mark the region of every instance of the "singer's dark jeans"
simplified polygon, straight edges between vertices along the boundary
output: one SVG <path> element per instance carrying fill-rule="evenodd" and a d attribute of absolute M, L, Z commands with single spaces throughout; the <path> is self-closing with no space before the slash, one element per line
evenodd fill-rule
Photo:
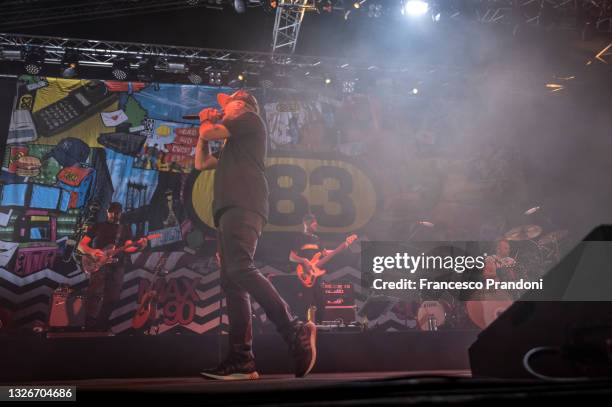
<path fill-rule="evenodd" d="M 264 219 L 255 212 L 236 207 L 224 210 L 219 220 L 218 233 L 219 250 L 221 259 L 221 284 L 226 296 L 227 309 L 229 321 L 229 336 L 231 351 L 244 357 L 253 358 L 252 347 L 252 326 L 250 296 L 264 309 L 268 317 L 274 324 L 286 341 L 290 341 L 295 330 L 296 320 L 291 314 L 288 306 L 268 279 L 264 277 L 254 264 L 254 253 L 264 225 Z"/>

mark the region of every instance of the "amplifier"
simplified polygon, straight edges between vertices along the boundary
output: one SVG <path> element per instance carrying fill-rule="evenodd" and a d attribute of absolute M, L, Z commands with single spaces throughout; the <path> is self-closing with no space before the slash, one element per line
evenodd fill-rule
<path fill-rule="evenodd" d="M 347 325 L 352 322 L 356 321 L 356 308 L 353 284 L 350 282 L 326 282 L 322 283 L 323 294 L 325 303 L 322 319 L 324 321 L 336 321 L 343 325 Z"/>
<path fill-rule="evenodd" d="M 54 291 L 52 298 L 48 324 L 50 328 L 58 328 L 81 327 L 85 326 L 85 317 L 86 297 L 81 295 L 75 295 L 72 289 L 65 287 L 60 287 Z"/>

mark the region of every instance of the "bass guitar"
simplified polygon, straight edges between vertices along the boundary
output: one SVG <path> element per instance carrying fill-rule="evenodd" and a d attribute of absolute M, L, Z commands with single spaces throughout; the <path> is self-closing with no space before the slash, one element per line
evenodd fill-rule
<path fill-rule="evenodd" d="M 296 272 L 298 277 L 304 286 L 309 287 L 313 287 L 317 278 L 325 274 L 327 272 L 322 267 L 336 255 L 346 249 L 358 239 L 357 235 L 348 236 L 345 241 L 327 255 L 323 257 L 323 253 L 321 252 L 316 253 L 309 261 L 312 267 L 311 270 L 306 270 L 302 264 L 297 265 Z"/>
<path fill-rule="evenodd" d="M 106 265 L 118 262 L 117 255 L 129 249 L 137 246 L 137 242 L 130 242 L 120 246 L 110 245 L 102 249 L 104 256 L 98 257 L 85 253 L 83 255 L 81 261 L 82 268 L 85 273 L 90 274 L 97 272 L 102 267 Z M 144 238 L 144 239 L 148 241 L 159 238 L 163 235 L 160 234 L 151 234 Z"/>

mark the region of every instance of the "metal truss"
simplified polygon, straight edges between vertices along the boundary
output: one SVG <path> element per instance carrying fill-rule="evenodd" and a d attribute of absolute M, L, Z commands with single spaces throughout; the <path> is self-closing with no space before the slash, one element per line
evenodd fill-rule
<path fill-rule="evenodd" d="M 111 18 L 137 14 L 162 12 L 195 7 L 202 7 L 221 10 L 226 0 L 215 1 L 211 3 L 204 0 L 85 0 L 74 1 L 54 0 L 17 0 L 13 1 L 0 2 L 0 30 L 7 31 L 44 25 L 107 18 Z"/>
<path fill-rule="evenodd" d="M 590 24 L 595 30 L 608 32 L 612 31 L 612 0 L 494 0 L 478 1 L 474 0 L 466 2 L 462 9 L 452 8 L 452 3 L 450 9 L 446 10 L 448 16 L 455 17 L 461 14 L 474 17 L 478 23 L 496 23 L 517 25 L 522 24 L 537 25 L 562 29 L 583 29 L 585 24 Z"/>
<path fill-rule="evenodd" d="M 296 47 L 301 25 L 306 11 L 311 11 L 316 10 L 315 5 L 315 0 L 282 0 L 278 2 L 276 11 L 273 35 L 272 52 L 275 53 L 280 50 L 290 54 L 294 53 Z"/>
<path fill-rule="evenodd" d="M 38 49 L 45 51 L 45 64 L 60 64 L 67 50 L 74 51 L 79 54 L 79 64 L 84 66 L 111 67 L 114 62 L 120 59 L 130 60 L 133 66 L 148 58 L 155 58 L 158 62 L 157 69 L 163 70 L 164 63 L 171 62 L 200 65 L 219 71 L 228 72 L 233 65 L 239 64 L 248 72 L 250 67 L 254 71 L 270 63 L 285 67 L 287 71 L 315 67 L 325 67 L 330 70 L 339 69 L 348 72 L 375 69 L 380 72 L 403 72 L 409 67 L 383 67 L 361 66 L 346 59 L 318 57 L 279 53 L 253 52 L 219 49 L 133 43 L 61 38 L 55 37 L 0 33 L 0 60 L 23 60 L 27 52 Z M 415 69 L 414 65 L 410 65 L 410 69 Z"/>

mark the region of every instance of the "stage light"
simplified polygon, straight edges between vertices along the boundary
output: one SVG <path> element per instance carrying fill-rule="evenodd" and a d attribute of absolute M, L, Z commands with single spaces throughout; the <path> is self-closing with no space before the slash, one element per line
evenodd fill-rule
<path fill-rule="evenodd" d="M 247 75 L 246 70 L 243 63 L 237 62 L 232 65 L 229 71 L 228 77 L 229 85 L 232 86 L 242 86 L 247 79 Z"/>
<path fill-rule="evenodd" d="M 324 78 L 324 82 L 326 85 L 330 85 L 332 83 L 332 79 L 330 77 L 326 77 Z"/>
<path fill-rule="evenodd" d="M 19 61 L 22 59 L 22 52 L 20 49 L 16 49 L 3 47 L 1 48 L 0 49 L 0 59 L 6 60 Z"/>
<path fill-rule="evenodd" d="M 233 2 L 233 6 L 236 12 L 240 14 L 245 13 L 246 11 L 246 6 L 244 0 L 234 0 Z"/>
<path fill-rule="evenodd" d="M 115 79 L 123 81 L 127 79 L 130 69 L 130 64 L 128 60 L 122 58 L 113 62 L 112 69 L 112 74 Z"/>
<path fill-rule="evenodd" d="M 409 0 L 404 3 L 402 10 L 402 14 L 417 17 L 425 15 L 429 10 L 429 5 L 427 2 L 420 0 Z"/>
<path fill-rule="evenodd" d="M 262 7 L 265 13 L 271 13 L 275 11 L 278 5 L 278 2 L 275 0 L 263 0 L 262 3 Z"/>
<path fill-rule="evenodd" d="M 138 68 L 137 72 L 137 76 L 138 80 L 145 82 L 153 82 L 155 78 L 156 74 L 156 60 L 153 58 L 149 58 L 140 62 Z"/>
<path fill-rule="evenodd" d="M 61 70 L 61 74 L 63 78 L 73 78 L 77 76 L 78 72 L 79 60 L 80 56 L 77 51 L 68 49 L 69 50 L 65 50 L 61 65 L 62 66 Z"/>
<path fill-rule="evenodd" d="M 346 94 L 350 94 L 354 93 L 355 89 L 355 81 L 352 80 L 348 80 L 343 82 L 342 92 Z"/>
<path fill-rule="evenodd" d="M 259 76 L 259 83 L 262 88 L 268 89 L 273 87 L 277 81 L 276 70 L 275 66 L 271 64 L 265 64 Z"/>
<path fill-rule="evenodd" d="M 165 69 L 168 73 L 175 74 L 186 74 L 188 71 L 186 64 L 181 62 L 170 62 L 166 61 L 164 65 L 165 65 Z"/>
<path fill-rule="evenodd" d="M 209 84 L 215 86 L 221 86 L 222 84 L 222 73 L 219 71 L 210 71 L 209 74 Z"/>
<path fill-rule="evenodd" d="M 190 82 L 195 85 L 199 85 L 203 83 L 203 77 L 202 68 L 199 66 L 195 64 L 189 64 L 187 67 L 187 73 L 188 71 L 187 77 Z"/>
<path fill-rule="evenodd" d="M 315 7 L 318 13 L 326 12 L 327 13 L 331 13 L 333 10 L 333 5 L 331 0 L 317 0 L 315 4 Z"/>
<path fill-rule="evenodd" d="M 353 7 L 356 9 L 359 9 L 361 6 L 361 2 L 357 2 L 359 1 L 353 3 Z"/>
<path fill-rule="evenodd" d="M 26 53 L 24 64 L 24 68 L 27 73 L 31 75 L 38 75 L 42 70 L 45 58 L 45 54 L 44 50 L 40 49 L 34 49 Z"/>
<path fill-rule="evenodd" d="M 412 90 L 412 94 L 415 95 L 416 95 L 420 92 L 419 91 L 417 88 L 413 88 Z"/>
<path fill-rule="evenodd" d="M 370 4 L 369 6 L 368 13 L 368 17 L 373 18 L 378 18 L 381 16 L 382 12 L 382 5 L 378 4 Z"/>

